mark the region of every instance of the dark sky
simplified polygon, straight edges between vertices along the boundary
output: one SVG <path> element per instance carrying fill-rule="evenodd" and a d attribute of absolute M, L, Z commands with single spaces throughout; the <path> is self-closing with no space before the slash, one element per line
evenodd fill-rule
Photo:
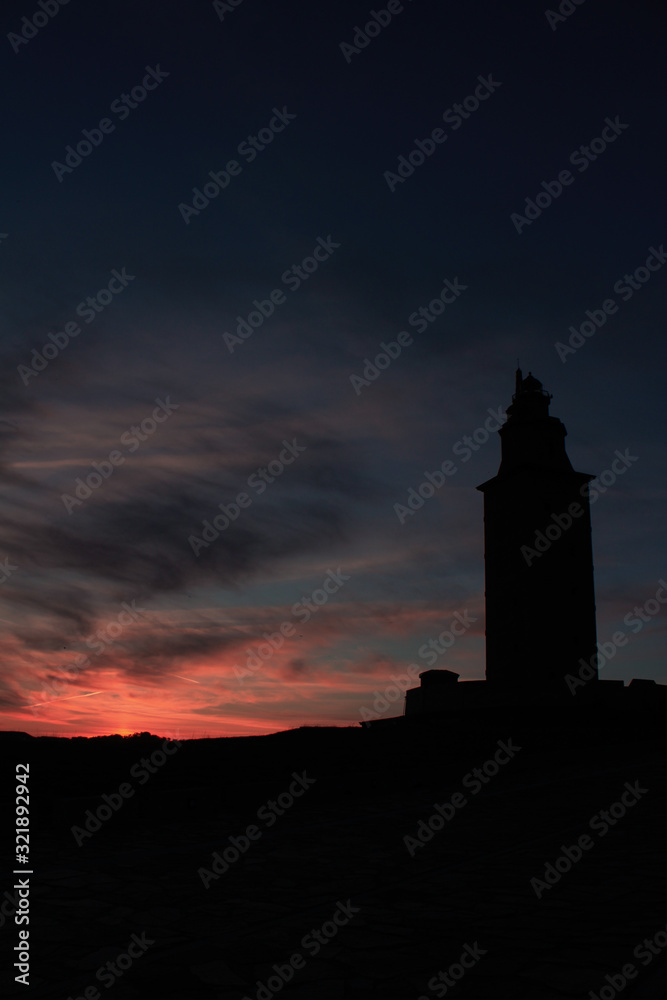
<path fill-rule="evenodd" d="M 663 610 L 632 626 L 623 617 L 652 599 L 667 571 L 664 559 L 664 243 L 664 11 L 657 2 L 583 2 L 560 21 L 535 4 L 405 2 L 357 53 L 346 47 L 382 7 L 350 2 L 304 4 L 243 0 L 238 4 L 71 0 L 36 31 L 26 23 L 42 8 L 12 1 L 3 5 L 4 174 L 0 247 L 3 286 L 2 367 L 2 678 L 3 728 L 63 734 L 179 730 L 187 735 L 263 732 L 309 722 L 351 723 L 412 662 L 425 669 L 422 646 L 464 612 L 475 621 L 439 661 L 470 679 L 484 674 L 482 496 L 473 488 L 496 473 L 501 451 L 491 414 L 510 404 L 517 357 L 553 393 L 552 414 L 564 420 L 572 465 L 609 482 L 592 507 L 599 640 L 622 628 L 629 636 L 601 676 L 665 678 Z M 456 470 L 420 510 L 401 515 L 408 493 L 449 458 Z M 400 355 L 364 385 L 364 365 L 404 331 Z M 246 506 L 204 546 L 203 526 L 242 493 Z M 209 185 L 231 160 L 237 162 L 222 191 Z M 234 340 L 240 320 L 252 314 L 252 335 Z M 630 457 L 621 474 L 609 473 L 618 451 Z M 257 657 L 265 632 L 278 638 Z"/>

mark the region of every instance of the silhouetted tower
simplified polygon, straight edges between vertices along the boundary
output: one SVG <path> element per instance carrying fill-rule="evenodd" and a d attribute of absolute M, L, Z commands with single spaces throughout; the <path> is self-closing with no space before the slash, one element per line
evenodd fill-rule
<path fill-rule="evenodd" d="M 502 457 L 498 475 L 477 487 L 484 495 L 486 634 L 486 678 L 494 684 L 549 687 L 566 691 L 564 674 L 578 674 L 581 657 L 588 663 L 596 652 L 595 604 L 590 513 L 587 484 L 595 477 L 574 471 L 565 451 L 566 428 L 558 418 L 549 415 L 550 395 L 530 372 L 526 379 L 517 368 L 515 390 L 505 423 L 500 429 Z"/>

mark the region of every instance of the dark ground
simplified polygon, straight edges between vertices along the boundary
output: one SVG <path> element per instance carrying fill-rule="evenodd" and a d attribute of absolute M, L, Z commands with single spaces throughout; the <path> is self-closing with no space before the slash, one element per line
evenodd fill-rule
<path fill-rule="evenodd" d="M 187 741 L 141 785 L 135 765 L 164 743 L 155 737 L 82 739 L 2 738 L 3 870 L 2 900 L 13 885 L 13 774 L 16 763 L 30 762 L 31 816 L 30 987 L 14 983 L 10 956 L 19 936 L 8 903 L 1 918 L 4 994 L 47 1000 L 83 996 L 91 986 L 110 998 L 255 1000 L 260 986 L 298 951 L 306 961 L 287 983 L 277 979 L 260 997 L 419 999 L 436 997 L 547 1000 L 621 995 L 629 999 L 667 997 L 667 948 L 645 965 L 632 950 L 667 926 L 667 811 L 665 807 L 666 734 L 660 713 L 624 718 L 586 714 L 556 719 L 522 712 L 502 719 L 437 720 L 428 725 L 301 729 L 263 737 Z M 530 882 L 585 832 L 595 845 L 539 899 Z M 458 790 L 468 802 L 412 857 L 403 840 Z M 125 781 L 136 791 L 93 835 L 77 845 L 71 827 L 84 825 L 86 809 L 96 810 Z M 252 823 L 262 832 L 237 861 L 205 888 L 199 873 Z M 648 790 L 603 837 L 589 827 L 590 818 L 620 799 L 626 781 Z M 495 755 L 498 739 L 522 748 L 474 795 L 463 776 Z M 155 942 L 115 981 L 96 979 L 97 970 L 126 951 L 133 933 Z M 289 789 L 294 773 L 304 773 L 316 782 L 269 826 L 260 807 Z M 314 956 L 301 940 L 349 902 L 358 910 Z M 432 980 L 460 958 L 466 944 L 485 952 L 456 986 L 446 989 Z M 629 962 L 638 970 L 618 991 L 608 983 Z"/>

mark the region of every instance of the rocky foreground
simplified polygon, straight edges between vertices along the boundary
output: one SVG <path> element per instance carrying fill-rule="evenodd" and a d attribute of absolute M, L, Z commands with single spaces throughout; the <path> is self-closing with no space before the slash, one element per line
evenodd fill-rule
<path fill-rule="evenodd" d="M 71 740 L 4 735 L 2 741 L 3 869 L 0 944 L 3 960 L 3 995 L 49 1000 L 158 997 L 162 1000 L 268 1000 L 276 995 L 314 1000 L 458 997 L 473 1000 L 667 997 L 667 828 L 664 727 L 657 718 L 538 718 L 506 717 L 303 729 L 262 737 L 173 741 L 154 736 Z M 23 865 L 14 858 L 14 774 L 17 763 L 30 764 L 30 876 L 10 874 Z M 29 985 L 15 981 L 19 929 L 29 930 Z M 27 894 L 12 888 L 21 881 L 30 887 Z M 30 920 L 15 924 L 15 911 Z"/>

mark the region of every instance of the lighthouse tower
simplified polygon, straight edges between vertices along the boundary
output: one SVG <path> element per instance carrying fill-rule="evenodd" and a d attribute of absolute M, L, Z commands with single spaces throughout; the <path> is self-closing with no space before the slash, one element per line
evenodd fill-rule
<path fill-rule="evenodd" d="M 517 369 L 515 390 L 505 423 L 500 429 L 502 460 L 496 476 L 477 487 L 484 495 L 486 634 L 486 678 L 491 683 L 509 687 L 565 689 L 564 675 L 578 673 L 582 660 L 595 665 L 596 641 L 595 606 L 590 511 L 587 484 L 595 477 L 574 471 L 565 450 L 566 429 L 559 419 L 548 414 L 551 397 L 531 373 L 525 379 Z"/>

